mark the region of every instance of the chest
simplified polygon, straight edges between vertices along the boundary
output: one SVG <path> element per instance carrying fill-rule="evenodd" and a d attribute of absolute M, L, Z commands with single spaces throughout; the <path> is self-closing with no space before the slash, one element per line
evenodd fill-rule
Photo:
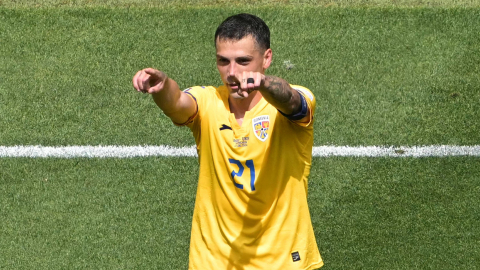
<path fill-rule="evenodd" d="M 277 111 L 273 106 L 267 105 L 245 113 L 243 120 L 240 124 L 233 113 L 231 113 L 225 108 L 218 108 L 215 110 L 211 108 L 206 118 L 209 120 L 204 122 L 203 130 L 208 130 L 209 136 L 215 142 L 209 142 L 239 154 L 245 151 L 254 152 L 268 147 L 270 139 L 274 130 L 276 121 Z"/>

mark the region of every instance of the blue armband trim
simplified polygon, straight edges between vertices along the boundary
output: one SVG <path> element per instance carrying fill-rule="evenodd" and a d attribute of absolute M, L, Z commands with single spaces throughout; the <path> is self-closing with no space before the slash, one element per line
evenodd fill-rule
<path fill-rule="evenodd" d="M 307 115 L 308 111 L 308 108 L 307 103 L 304 96 L 299 92 L 301 103 L 301 110 L 297 113 L 293 115 L 287 115 L 280 111 L 279 112 L 290 120 L 299 120 L 303 118 Z"/>
<path fill-rule="evenodd" d="M 183 92 L 191 96 L 195 101 L 196 103 L 197 101 L 194 95 L 193 95 L 187 91 Z M 197 109 L 198 109 L 198 108 L 197 107 Z"/>

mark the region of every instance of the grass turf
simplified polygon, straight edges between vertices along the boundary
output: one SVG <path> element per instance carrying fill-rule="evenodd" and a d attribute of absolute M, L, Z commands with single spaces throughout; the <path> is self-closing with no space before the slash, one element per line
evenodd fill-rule
<path fill-rule="evenodd" d="M 87 159 L 62 160 L 58 159 L 0 159 L 2 169 L 0 189 L 0 268 L 6 269 L 156 269 L 160 266 L 164 269 L 185 269 L 188 262 L 188 244 L 195 193 L 197 165 L 195 159 L 176 159 L 150 158 L 148 159 L 109 159 L 105 160 Z"/>
<path fill-rule="evenodd" d="M 89 269 L 185 269 L 188 262 L 188 244 L 195 193 L 198 163 L 194 158 L 78 159 L 8 159 L 0 159 L 1 172 L 0 195 L 0 266 L 5 269 L 66 269 L 78 268 Z M 317 241 L 326 264 L 325 269 L 474 269 L 480 261 L 478 245 L 480 213 L 477 199 L 480 195 L 478 158 L 361 158 L 314 158 L 310 179 L 309 202 Z"/>
<path fill-rule="evenodd" d="M 108 8 L 4 9 L 0 10 L 0 38 L 4 41 L 0 51 L 2 58 L 0 69 L 1 126 L 8 127 L 0 130 L 0 145 L 29 144 L 57 145 L 114 144 L 165 144 L 179 146 L 194 144 L 187 129 L 173 128 L 169 120 L 155 106 L 149 97 L 134 92 L 130 80 L 138 69 L 151 66 L 164 70 L 184 88 L 194 85 L 221 85 L 214 61 L 213 35 L 216 25 L 228 15 L 243 9 L 204 8 L 178 9 L 112 9 Z M 480 79 L 478 75 L 480 64 L 479 9 L 350 9 L 298 8 L 287 9 L 270 7 L 249 10 L 264 18 L 271 25 L 274 62 L 268 73 L 283 77 L 292 83 L 309 87 L 317 96 L 318 104 L 315 127 L 315 145 L 380 145 L 476 144 L 480 139 Z M 292 69 L 286 69 L 285 60 L 295 65 Z"/>
<path fill-rule="evenodd" d="M 107 7 L 155 7 L 159 8 L 170 7 L 180 8 L 203 7 L 224 7 L 228 8 L 235 7 L 251 7 L 266 6 L 270 7 L 275 6 L 285 7 L 298 6 L 331 7 L 405 7 L 409 8 L 414 7 L 438 7 L 442 8 L 461 7 L 479 7 L 480 3 L 475 0 L 374 0 L 279 0 L 235 0 L 231 1 L 223 0 L 158 0 L 154 1 L 144 0 L 72 0 L 68 1 L 62 0 L 0 0 L 0 6 L 11 7 Z"/>
<path fill-rule="evenodd" d="M 150 98 L 133 92 L 130 81 L 135 71 L 147 66 L 162 68 L 183 87 L 199 84 L 221 84 L 215 69 L 212 35 L 217 24 L 228 15 L 241 11 L 250 11 L 263 17 L 271 27 L 274 63 L 269 72 L 313 89 L 318 99 L 314 144 L 361 145 L 478 144 L 480 88 L 478 74 L 480 64 L 478 8 L 329 8 L 237 7 L 230 9 L 216 6 L 205 8 L 173 7 L 169 9 L 84 7 L 80 6 L 55 8 L 42 2 L 40 10 L 32 5 L 14 9 L 4 0 L 0 9 L 0 113 L 0 145 L 145 144 L 192 145 L 193 141 L 187 129 L 174 128 L 168 119 L 156 109 Z M 198 164 L 191 158 L 79 159 L 21 159 L 2 158 L 0 164 L 0 269 L 139 268 L 185 269 L 188 262 L 188 243 Z M 479 158 L 393 158 L 314 158 L 310 180 L 309 202 L 318 244 L 326 263 L 325 269 L 475 269 L 480 261 L 478 193 Z M 288 70 L 283 61 L 290 61 L 295 67 Z"/>
<path fill-rule="evenodd" d="M 479 237 L 480 229 L 476 225 L 480 220 L 480 212 L 476 202 L 480 192 L 478 177 L 480 173 L 479 158 L 449 158 L 394 159 L 384 158 L 344 158 L 314 159 L 310 181 L 309 200 L 313 222 L 320 248 L 325 259 L 326 269 L 476 269 L 480 262 Z"/>

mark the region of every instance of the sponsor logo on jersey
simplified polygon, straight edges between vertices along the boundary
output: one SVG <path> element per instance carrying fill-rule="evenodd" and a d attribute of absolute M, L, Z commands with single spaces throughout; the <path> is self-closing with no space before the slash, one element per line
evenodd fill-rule
<path fill-rule="evenodd" d="M 259 116 L 254 118 L 252 121 L 253 128 L 255 136 L 259 139 L 259 140 L 264 141 L 266 140 L 268 136 L 269 124 L 270 123 L 268 115 L 262 115 L 264 116 Z"/>
<path fill-rule="evenodd" d="M 249 137 L 244 137 L 237 139 L 233 139 L 234 147 L 244 147 L 248 146 Z"/>

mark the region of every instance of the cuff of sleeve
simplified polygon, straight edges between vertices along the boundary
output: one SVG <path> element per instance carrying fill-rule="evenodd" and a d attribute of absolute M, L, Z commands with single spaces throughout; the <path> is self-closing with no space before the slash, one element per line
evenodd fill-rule
<path fill-rule="evenodd" d="M 178 123 L 171 121 L 177 126 L 185 126 L 191 123 L 197 115 L 198 113 L 198 104 L 196 98 L 191 94 L 187 92 L 183 92 L 191 96 L 195 102 L 196 106 L 196 111 L 186 122 L 182 123 Z"/>

